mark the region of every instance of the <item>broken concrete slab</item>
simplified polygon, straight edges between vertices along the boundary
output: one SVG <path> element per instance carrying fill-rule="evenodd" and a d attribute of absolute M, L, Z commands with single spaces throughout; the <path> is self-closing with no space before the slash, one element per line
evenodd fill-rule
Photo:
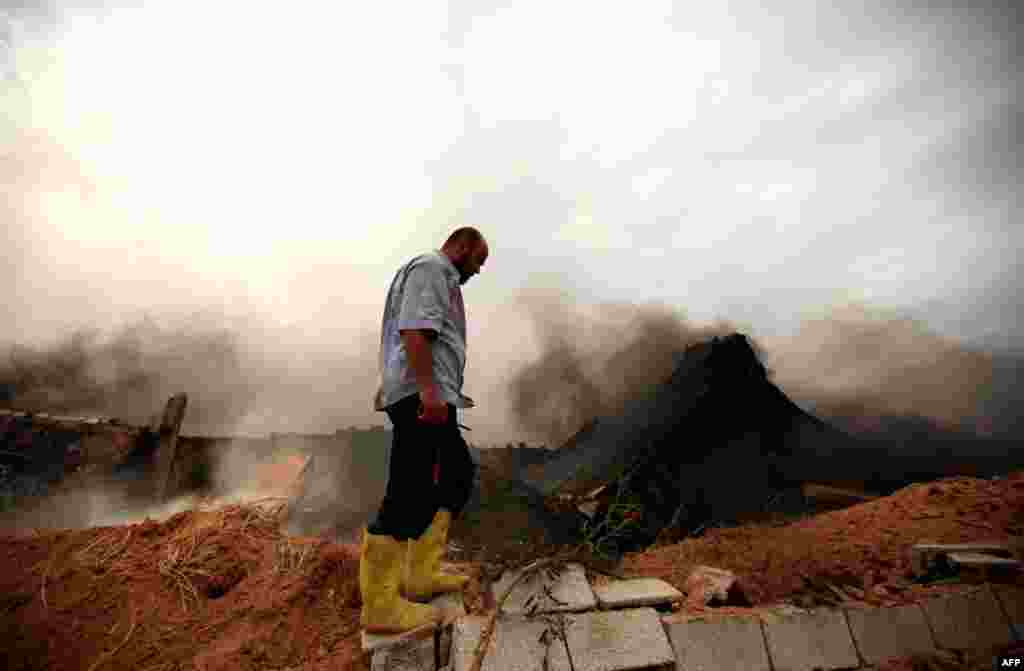
<path fill-rule="evenodd" d="M 885 658 L 935 652 L 935 645 L 923 611 L 917 604 L 890 608 L 854 609 L 847 610 L 846 614 L 856 646 L 865 661 L 872 664 L 880 662 Z"/>
<path fill-rule="evenodd" d="M 1007 544 L 999 542 L 984 542 L 980 543 L 949 544 L 925 543 L 913 545 L 910 552 L 911 568 L 914 574 L 919 576 L 926 573 L 931 562 L 938 557 L 947 555 L 951 553 L 989 553 L 1012 554 L 1011 550 Z"/>
<path fill-rule="evenodd" d="M 1024 588 L 1013 585 L 998 585 L 992 585 L 996 596 L 1009 622 L 1017 641 L 1024 641 Z"/>
<path fill-rule="evenodd" d="M 1006 620 L 991 589 L 986 586 L 969 592 L 928 599 L 922 605 L 938 646 L 942 648 L 959 649 L 983 649 L 1011 643 L 1013 639 L 1010 623 Z"/>
<path fill-rule="evenodd" d="M 770 664 L 760 621 L 755 619 L 743 618 L 725 618 L 711 622 L 696 621 L 667 624 L 666 629 L 676 657 L 678 668 L 690 671 L 770 671 Z"/>
<path fill-rule="evenodd" d="M 957 552 L 948 554 L 949 559 L 953 562 L 960 565 L 973 566 L 1004 567 L 1017 567 L 1024 566 L 1024 562 L 1018 560 L 994 556 L 994 555 L 972 552 Z"/>
<path fill-rule="evenodd" d="M 552 671 L 624 671 L 639 669 L 669 669 L 675 666 L 675 656 L 657 612 L 651 608 L 632 609 L 565 615 L 566 645 L 555 639 L 550 647 L 548 668 Z M 565 649 L 567 644 L 572 657 L 571 666 Z"/>
<path fill-rule="evenodd" d="M 548 653 L 548 646 L 539 640 L 547 626 L 544 622 L 526 619 L 518 616 L 499 616 L 482 662 L 481 671 L 532 671 L 542 668 Z M 455 621 L 452 637 L 450 665 L 453 671 L 469 671 L 487 619 L 482 616 L 464 616 Z"/>
<path fill-rule="evenodd" d="M 648 606 L 668 605 L 683 598 L 683 594 L 673 586 L 663 580 L 655 578 L 638 578 L 626 580 L 616 580 L 600 585 L 594 586 L 593 591 L 601 609 L 632 608 Z"/>
<path fill-rule="evenodd" d="M 808 614 L 780 618 L 779 622 L 765 622 L 764 627 L 768 651 L 775 671 L 810 671 L 814 669 L 828 670 L 858 667 L 859 661 L 843 612 L 831 610 L 819 610 Z"/>
<path fill-rule="evenodd" d="M 581 612 L 595 608 L 598 602 L 586 578 L 583 566 L 578 563 L 566 564 L 566 569 L 557 580 L 552 581 L 540 572 L 525 579 L 514 588 L 502 608 L 503 613 L 515 615 L 526 615 L 525 603 L 532 596 L 537 595 L 535 601 L 538 605 L 537 614 L 561 612 Z M 492 587 L 492 593 L 496 602 L 505 591 L 521 574 L 521 571 L 505 571 L 501 577 Z M 545 588 L 552 594 L 554 601 L 546 595 Z"/>
<path fill-rule="evenodd" d="M 435 652 L 435 640 L 432 636 L 423 640 L 411 640 L 402 644 L 378 649 L 373 653 L 371 665 L 372 671 L 434 671 L 437 667 Z"/>

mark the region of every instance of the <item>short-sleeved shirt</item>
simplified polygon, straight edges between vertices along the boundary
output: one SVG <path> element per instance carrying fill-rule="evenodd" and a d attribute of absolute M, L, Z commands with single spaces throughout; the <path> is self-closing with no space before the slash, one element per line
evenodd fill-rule
<path fill-rule="evenodd" d="M 414 372 L 409 364 L 406 350 L 400 336 L 401 330 L 430 329 L 438 334 L 432 344 L 433 376 L 443 401 L 461 408 L 474 407 L 474 401 L 461 393 L 466 361 L 466 318 L 458 271 L 445 254 L 435 251 L 414 258 L 397 271 L 389 289 L 383 315 L 379 365 L 380 385 L 374 399 L 375 410 L 381 410 L 419 391 Z"/>

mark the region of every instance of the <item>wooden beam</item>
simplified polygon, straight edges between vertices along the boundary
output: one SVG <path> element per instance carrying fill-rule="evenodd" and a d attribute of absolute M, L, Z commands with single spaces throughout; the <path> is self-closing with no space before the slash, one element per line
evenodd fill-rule
<path fill-rule="evenodd" d="M 155 478 L 155 490 L 156 499 L 161 502 L 166 501 L 170 492 L 170 483 L 177 446 L 177 440 L 184 417 L 187 404 L 187 394 L 182 393 L 172 396 L 167 402 L 158 432 L 159 440 L 156 459 Z"/>

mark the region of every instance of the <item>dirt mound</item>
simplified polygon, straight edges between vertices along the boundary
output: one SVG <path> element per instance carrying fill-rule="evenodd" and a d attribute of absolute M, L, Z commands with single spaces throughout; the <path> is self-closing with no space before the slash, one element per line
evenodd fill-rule
<path fill-rule="evenodd" d="M 4 537 L 0 559 L 0 619 L 5 649 L 0 650 L 0 666 L 10 669 L 138 669 L 167 670 L 187 667 L 206 670 L 279 668 L 321 660 L 339 669 L 358 656 L 358 549 L 313 538 L 290 538 L 280 535 L 274 510 L 253 506 L 231 506 L 217 510 L 183 512 L 160 524 L 150 520 L 134 525 L 58 532 L 27 538 Z"/>
<path fill-rule="evenodd" d="M 182 512 L 161 522 L 1 537 L 0 558 L 0 668 L 19 670 L 143 671 L 368 668 L 359 647 L 358 547 L 309 537 L 288 537 L 279 533 L 278 507 L 251 504 Z M 704 536 L 627 555 L 622 570 L 628 575 L 660 577 L 682 589 L 693 566 L 704 563 L 734 571 L 752 606 L 817 597 L 828 583 L 859 593 L 862 604 L 882 605 L 912 602 L 933 591 L 959 587 L 913 585 L 908 579 L 910 545 L 921 542 L 1019 541 L 1024 533 L 1024 471 L 998 480 L 955 478 L 904 488 L 893 495 L 845 509 L 774 526 L 763 524 L 711 530 Z M 495 521 L 484 510 L 475 525 L 462 524 L 459 543 L 494 533 Z M 483 607 L 475 565 L 463 565 L 474 578 L 464 598 L 472 613 Z M 524 530 L 506 527 L 505 536 Z"/>
<path fill-rule="evenodd" d="M 852 584 L 863 593 L 865 602 L 886 606 L 914 601 L 927 589 L 910 583 L 910 546 L 921 542 L 955 543 L 991 541 L 1019 543 L 1024 532 L 1024 471 L 996 480 L 960 477 L 909 486 L 887 497 L 780 526 L 751 525 L 710 530 L 705 536 L 626 555 L 625 568 L 632 574 L 661 577 L 681 589 L 694 565 L 709 565 L 731 570 L 739 576 L 744 592 L 756 606 L 814 592 L 824 583 Z"/>

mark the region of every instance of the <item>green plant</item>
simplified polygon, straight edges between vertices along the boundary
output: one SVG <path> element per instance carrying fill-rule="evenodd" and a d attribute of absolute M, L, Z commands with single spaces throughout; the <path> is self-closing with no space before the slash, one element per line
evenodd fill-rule
<path fill-rule="evenodd" d="M 596 523 L 591 519 L 584 523 L 582 538 L 582 544 L 592 555 L 607 559 L 613 559 L 620 539 L 628 537 L 630 530 L 636 527 L 643 514 L 643 508 L 642 504 L 624 501 L 623 497 L 627 494 L 625 487 L 620 487 L 617 491 L 614 501 L 610 504 L 607 513 Z"/>

